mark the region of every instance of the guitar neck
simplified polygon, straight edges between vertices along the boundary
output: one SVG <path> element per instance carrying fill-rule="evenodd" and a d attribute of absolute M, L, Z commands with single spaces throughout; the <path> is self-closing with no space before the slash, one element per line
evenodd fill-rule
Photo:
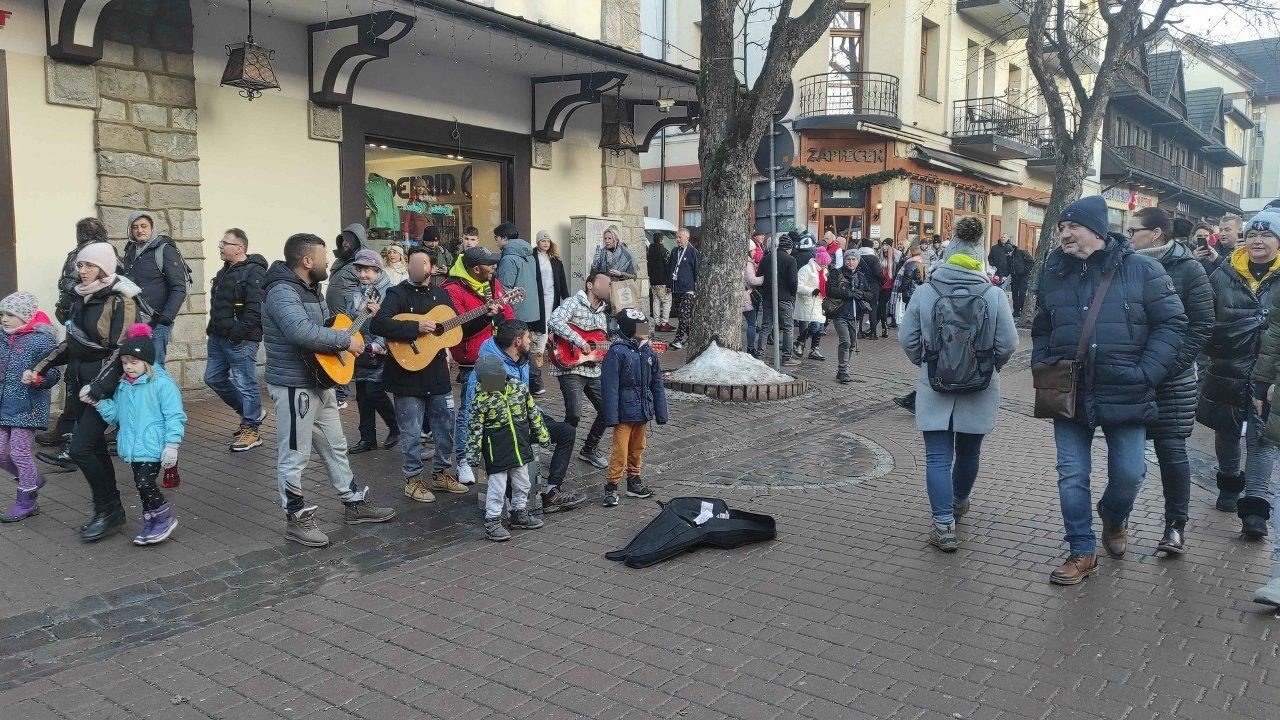
<path fill-rule="evenodd" d="M 483 305 L 458 315 L 451 319 L 438 324 L 439 330 L 443 332 L 462 325 L 475 319 L 487 313 L 488 309 L 487 305 Z"/>

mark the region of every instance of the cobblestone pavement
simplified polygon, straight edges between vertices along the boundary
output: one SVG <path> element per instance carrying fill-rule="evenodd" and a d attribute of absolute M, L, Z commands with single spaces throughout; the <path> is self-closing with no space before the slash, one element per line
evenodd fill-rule
<path fill-rule="evenodd" d="M 1280 621 L 1249 601 L 1252 589 L 1267 579 L 1268 552 L 1238 540 L 1238 520 L 1212 510 L 1212 492 L 1194 488 L 1187 556 L 1170 560 L 1153 557 L 1162 508 L 1154 465 L 1133 515 L 1134 546 L 1124 561 L 1102 560 L 1100 573 L 1075 589 L 1050 586 L 1045 577 L 1063 552 L 1049 425 L 1030 417 L 1031 390 L 1025 352 L 1006 372 L 1001 427 L 987 440 L 972 511 L 959 523 L 963 547 L 952 556 L 928 549 L 921 443 L 910 416 L 890 403 L 914 378 L 893 341 L 863 342 L 852 386 L 833 384 L 834 362 L 806 362 L 800 371 L 813 385 L 800 399 L 744 407 L 682 397 L 672 400 L 673 422 L 652 434 L 646 478 L 662 497 L 706 493 L 778 518 L 779 540 L 734 551 L 701 551 L 640 571 L 604 560 L 655 514 L 656 504 L 637 500 L 550 516 L 546 527 L 499 546 L 484 542 L 473 496 L 442 497 L 434 506 L 414 506 L 402 497 L 397 450 L 354 457 L 357 476 L 401 514 L 387 526 L 339 526 L 340 509 L 315 467 L 306 483 L 334 547 L 312 551 L 284 543 L 273 474 L 274 430 L 268 422 L 264 448 L 235 456 L 225 451 L 232 415 L 216 402 L 192 402 L 181 488 L 172 495 L 182 523 L 173 540 L 155 548 L 134 548 L 124 534 L 89 547 L 74 538 L 89 500 L 79 473 L 50 476 L 39 517 L 0 529 L 0 719 L 59 718 L 574 718 L 1107 718 L 1280 718 Z M 598 494 L 599 473 L 575 459 L 571 480 Z M 1211 463 L 1199 455 L 1197 482 L 1210 482 Z M 553 382 L 547 405 L 559 411 Z"/>

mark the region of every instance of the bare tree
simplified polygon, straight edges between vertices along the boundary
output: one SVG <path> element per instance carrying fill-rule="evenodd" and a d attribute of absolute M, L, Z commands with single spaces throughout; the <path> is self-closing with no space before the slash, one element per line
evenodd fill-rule
<path fill-rule="evenodd" d="M 1122 74 L 1180 9 L 1196 7 L 1196 13 L 1214 12 L 1248 22 L 1266 21 L 1274 27 L 1275 5 L 1267 0 L 1104 0 L 1083 10 L 1072 0 L 1027 0 L 1030 10 L 1026 48 L 1030 68 L 1045 104 L 1056 160 L 1056 175 L 1037 246 L 1032 290 L 1024 307 L 1023 319 L 1029 320 L 1035 314 L 1038 280 L 1044 260 L 1057 241 L 1057 218 L 1066 205 L 1080 196 L 1096 142 L 1105 121 L 1107 106 Z M 1090 47 L 1082 47 L 1080 37 L 1090 35 L 1089 27 L 1105 31 L 1097 41 L 1101 46 L 1096 72 L 1089 65 Z M 1050 51 L 1060 74 L 1050 67 L 1046 56 Z M 1092 83 L 1087 85 L 1084 78 L 1092 75 Z M 1073 32 L 1073 28 L 1086 28 L 1082 33 Z"/>
<path fill-rule="evenodd" d="M 773 121 L 772 114 L 790 80 L 795 63 L 826 31 L 845 0 L 814 0 L 802 14 L 792 17 L 792 0 L 779 0 L 767 45 L 760 73 L 750 88 L 744 87 L 735 66 L 736 18 L 743 16 L 746 0 L 702 0 L 701 68 L 698 93 L 701 108 L 699 158 L 702 172 L 703 220 L 700 250 L 702 261 L 689 339 L 689 357 L 694 357 L 715 340 L 723 347 L 742 350 L 743 320 L 741 311 L 742 277 L 747 249 L 755 150 Z"/>

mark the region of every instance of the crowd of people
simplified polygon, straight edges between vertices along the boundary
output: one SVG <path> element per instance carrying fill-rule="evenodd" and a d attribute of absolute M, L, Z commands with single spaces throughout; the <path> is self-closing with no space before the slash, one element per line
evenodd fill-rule
<path fill-rule="evenodd" d="M 332 264 L 327 242 L 312 233 L 291 235 L 275 263 L 251 251 L 246 232 L 229 228 L 218 243 L 221 265 L 208 291 L 206 384 L 239 418 L 227 449 L 244 453 L 261 446 L 264 409 L 257 368 L 260 346 L 265 349 L 266 391 L 274 411 L 277 442 L 277 479 L 286 539 L 313 548 L 329 544 L 300 482 L 315 450 L 342 506 L 345 524 L 382 523 L 395 518 L 395 508 L 379 505 L 355 477 L 348 457 L 379 448 L 379 419 L 385 427 L 381 448 L 402 450 L 405 497 L 417 502 L 435 502 L 435 492 L 469 494 L 481 466 L 487 480 L 484 529 L 490 541 L 510 540 L 509 528 L 537 529 L 544 514 L 572 509 L 586 502 L 586 493 L 565 486 L 585 396 L 597 412 L 579 457 L 605 472 L 601 504 L 616 507 L 624 474 L 627 497 L 652 497 L 642 478 L 647 423 L 668 421 L 664 387 L 647 315 L 634 307 L 615 312 L 609 303 L 612 282 L 634 277 L 635 267 L 616 227 L 605 233 L 597 264 L 572 296 L 551 235 L 541 231 L 532 246 L 510 222 L 494 228 L 497 254 L 481 246 L 477 228 L 467 227 L 453 250 L 442 245 L 438 228 L 427 226 L 420 239 L 373 251 L 360 224 L 349 225 L 335 238 Z M 0 460 L 18 482 L 15 500 L 0 522 L 20 522 L 39 514 L 38 497 L 45 483 L 36 458 L 58 471 L 80 470 L 92 491 L 92 514 L 78 532 L 85 542 L 101 541 L 126 523 L 110 448 L 132 468 L 144 515 L 135 545 L 165 542 L 179 525 L 175 511 L 160 490 L 178 486 L 177 462 L 187 423 L 180 391 L 164 368 L 170 331 L 189 290 L 191 275 L 175 243 L 155 230 L 154 217 L 141 211 L 129 218 L 129 242 L 119 254 L 99 219 L 87 218 L 77 223 L 77 247 L 66 258 L 55 315 L 66 331 L 59 333 L 32 293 L 21 291 L 0 299 L 0 318 L 7 342 L 0 343 Z M 550 340 L 581 351 L 573 359 L 560 354 L 549 369 L 565 396 L 566 418 L 556 422 L 536 401 L 543 394 L 541 365 Z M 328 373 L 319 357 L 350 361 L 359 417 L 357 441 L 348 446 L 340 419 L 347 387 Z M 394 347 L 411 347 L 456 325 L 463 338 L 420 364 L 396 359 Z M 50 391 L 61 382 L 66 389 L 63 411 L 50 428 Z M 676 275 L 698 262 L 685 237 L 687 252 L 672 268 Z M 539 471 L 538 446 L 552 450 L 546 475 Z M 612 427 L 612 449 L 607 459 L 600 446 Z M 429 470 L 422 457 L 427 439 L 433 445 Z M 338 313 L 348 317 L 348 324 L 329 322 Z M 59 449 L 35 454 L 36 443 Z"/>

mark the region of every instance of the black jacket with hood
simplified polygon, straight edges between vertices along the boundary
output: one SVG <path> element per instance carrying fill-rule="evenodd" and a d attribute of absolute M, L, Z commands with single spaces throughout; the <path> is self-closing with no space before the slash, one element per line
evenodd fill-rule
<path fill-rule="evenodd" d="M 435 285 L 420 286 L 406 280 L 389 288 L 381 303 L 379 311 L 369 323 L 370 333 L 391 340 L 409 342 L 419 339 L 419 330 L 417 321 L 395 320 L 395 316 L 401 314 L 424 315 L 434 308 L 441 305 L 454 309 L 448 292 Z M 404 370 L 392 356 L 384 364 L 381 381 L 383 390 L 394 395 L 421 397 L 451 394 L 451 388 L 446 350 L 441 350 L 426 368 L 416 372 Z"/>
<path fill-rule="evenodd" d="M 206 332 L 211 336 L 227 339 L 235 343 L 246 341 L 256 342 L 262 340 L 262 318 L 263 282 L 269 264 L 261 254 L 251 254 L 245 260 L 235 264 L 225 263 L 213 279 L 208 300 L 210 317 Z"/>
<path fill-rule="evenodd" d="M 329 278 L 325 293 L 325 299 L 330 315 L 344 312 L 348 301 L 359 282 L 357 275 L 357 268 L 352 262 L 356 252 L 366 246 L 367 242 L 366 230 L 362 224 L 354 223 L 345 228 L 337 238 L 335 250 L 335 260 L 331 265 Z M 343 237 L 355 240 L 348 250 L 343 250 Z"/>
<path fill-rule="evenodd" d="M 119 274 L 129 278 L 140 290 L 140 295 L 152 312 L 150 321 L 152 325 L 172 325 L 180 311 L 188 292 L 188 274 L 186 264 L 173 239 L 156 232 L 146 244 L 140 244 L 129 239 L 122 259 Z M 130 216 L 129 226 L 140 217 L 147 217 L 155 228 L 155 218 L 148 212 L 135 212 Z M 131 232 L 126 235 L 132 239 Z"/>

